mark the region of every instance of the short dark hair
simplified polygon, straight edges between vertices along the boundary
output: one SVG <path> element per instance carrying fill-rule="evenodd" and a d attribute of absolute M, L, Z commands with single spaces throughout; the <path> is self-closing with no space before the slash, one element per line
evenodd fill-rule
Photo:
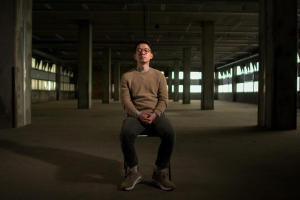
<path fill-rule="evenodd" d="M 135 46 L 134 51 L 136 51 L 137 46 L 140 44 L 147 44 L 152 52 L 152 47 L 150 42 L 147 40 L 141 40 L 137 42 Z"/>

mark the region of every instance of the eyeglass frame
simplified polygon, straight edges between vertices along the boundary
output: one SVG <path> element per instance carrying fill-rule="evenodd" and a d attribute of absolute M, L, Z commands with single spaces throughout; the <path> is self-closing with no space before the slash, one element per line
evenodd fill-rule
<path fill-rule="evenodd" d="M 151 49 L 145 48 L 146 49 L 138 48 L 136 50 L 137 53 L 141 53 L 145 52 L 145 54 L 151 53 Z"/>

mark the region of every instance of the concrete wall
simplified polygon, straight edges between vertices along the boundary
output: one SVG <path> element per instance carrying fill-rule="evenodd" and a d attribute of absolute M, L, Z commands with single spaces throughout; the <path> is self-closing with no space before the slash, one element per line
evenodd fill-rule
<path fill-rule="evenodd" d="M 31 95 L 31 102 L 37 102 L 52 101 L 56 101 L 57 97 L 56 96 L 56 91 L 44 91 L 32 90 Z M 60 93 L 60 100 L 75 99 L 76 99 L 76 92 L 62 91 Z"/>

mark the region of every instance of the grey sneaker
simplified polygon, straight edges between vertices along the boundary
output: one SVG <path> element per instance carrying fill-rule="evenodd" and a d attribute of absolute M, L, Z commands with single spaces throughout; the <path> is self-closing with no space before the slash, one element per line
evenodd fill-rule
<path fill-rule="evenodd" d="M 142 178 L 139 172 L 135 172 L 129 169 L 128 173 L 126 174 L 125 179 L 121 185 L 121 189 L 126 190 L 132 190 L 138 182 L 140 182 Z"/>
<path fill-rule="evenodd" d="M 152 182 L 160 187 L 161 189 L 166 190 L 172 190 L 176 187 L 175 186 L 169 179 L 167 171 L 164 169 L 165 170 L 160 170 L 157 174 L 155 169 L 152 176 Z"/>

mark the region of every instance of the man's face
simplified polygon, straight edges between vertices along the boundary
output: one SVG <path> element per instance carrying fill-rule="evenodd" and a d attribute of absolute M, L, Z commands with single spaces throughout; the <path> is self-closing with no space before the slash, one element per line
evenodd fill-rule
<path fill-rule="evenodd" d="M 136 51 L 134 55 L 134 58 L 137 62 L 142 63 L 144 64 L 149 62 L 153 57 L 153 55 L 151 51 L 151 50 L 147 44 L 142 44 L 144 43 L 137 45 Z"/>

